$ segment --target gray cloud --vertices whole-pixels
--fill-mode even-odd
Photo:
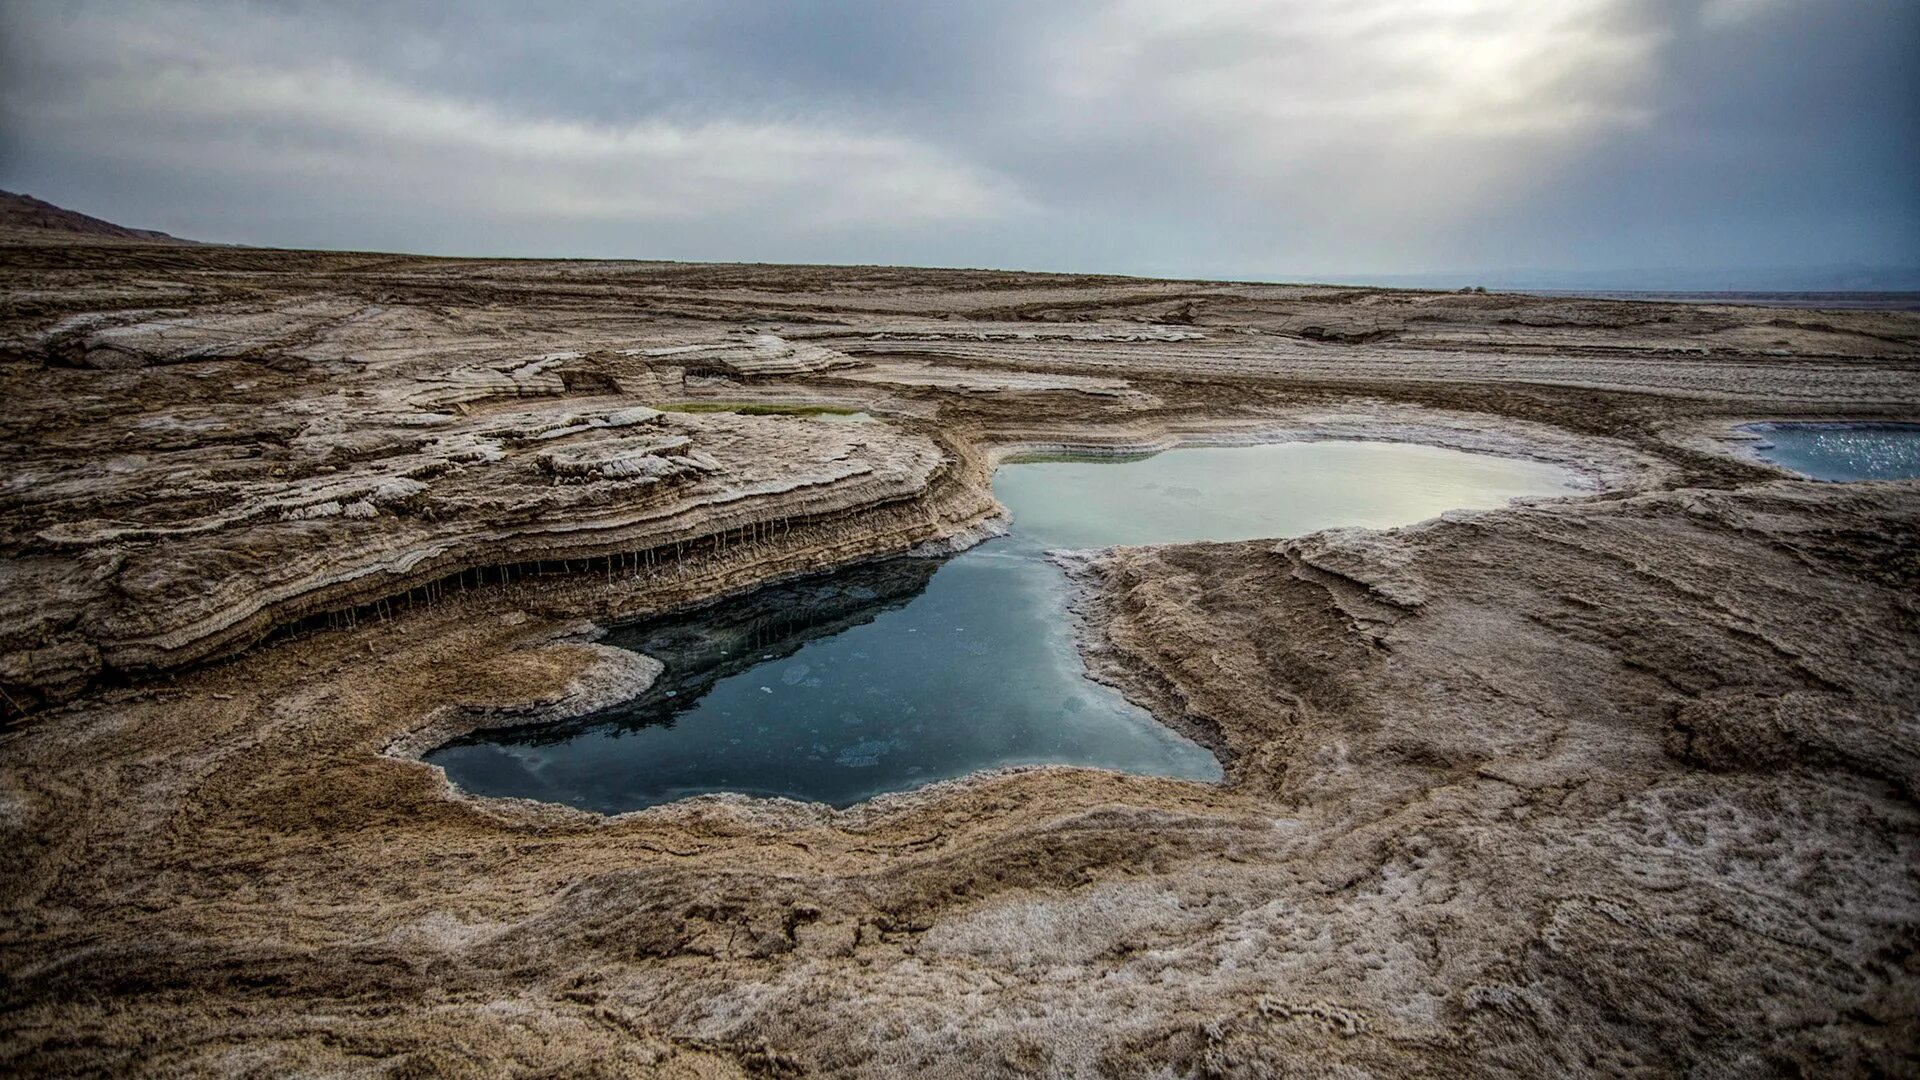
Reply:
[[[521,4],[28,3],[6,7],[0,87],[0,184],[136,225],[248,243],[509,254],[901,262],[1277,277],[1525,266],[1579,268],[1920,262],[1920,14],[1901,0],[1123,0],[1107,3],[696,2]]]

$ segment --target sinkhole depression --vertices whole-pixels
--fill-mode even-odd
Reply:
[[[736,598],[615,628],[606,642],[655,656],[666,670],[645,694],[617,706],[566,722],[477,731],[426,754],[466,793],[536,799],[612,814],[706,793],[726,792],[849,805],[886,793],[1004,766],[1058,764],[1212,781],[1222,777],[1215,755],[1085,674],[1069,612],[1072,584],[1046,552],[1125,545],[1295,536],[1334,526],[1388,527],[1420,521],[1450,509],[1486,508],[1520,496],[1566,494],[1579,490],[1571,473],[1545,463],[1405,443],[1327,441],[1178,449],[1136,457],[1034,457],[1004,463],[993,477],[995,494],[1012,513],[1011,533],[948,558],[893,558],[769,586]]]

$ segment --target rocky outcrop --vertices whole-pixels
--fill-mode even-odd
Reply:
[[[1286,542],[1121,550],[1098,564],[1094,662],[1106,676],[1173,713],[1202,719],[1227,750],[1234,787],[1263,793],[1286,823],[1278,848],[1305,860],[1244,894],[1247,905],[1278,904],[1300,936],[1251,919],[1236,932],[1186,938],[1261,968],[1258,985],[1293,987],[1296,1002],[1344,986],[1337,1002],[1363,1029],[1310,1040],[1348,1067],[1405,1072],[1391,1044],[1445,1031],[1449,1049],[1410,1052],[1428,1066],[1457,1052],[1491,1072],[1588,1074],[1598,1058],[1651,1071],[1684,1071],[1706,1061],[1748,1061],[1753,1071],[1899,1072],[1919,1049],[1912,974],[1874,959],[1915,933],[1920,891],[1900,852],[1920,843],[1918,568],[1904,552],[1920,535],[1920,504],[1912,485],[1776,484],[1734,491],[1693,491],[1501,511],[1385,532],[1343,531]],[[1264,1010],[1189,1044],[1169,1028],[1158,1054],[1203,1055],[1281,1068],[1302,1044],[1270,1037]],[[1388,939],[1428,943],[1445,954],[1398,960]],[[1024,898],[984,904],[973,921],[1031,903]],[[1019,963],[1011,936],[991,951],[1001,967]],[[1320,953],[1315,936],[1363,944]]]
[[[792,341],[775,334],[759,333],[716,343],[703,343],[657,348],[628,350],[626,354],[665,360],[694,367],[717,367],[733,374],[759,377],[800,375],[855,365],[859,362],[832,348],[805,341]]]
[[[1911,485],[1779,484],[1517,508],[1381,534],[1121,550],[1106,557],[1089,627],[1105,630],[1108,675],[1178,716],[1204,717],[1230,765],[1225,786],[1057,767],[981,776],[844,810],[719,795],[610,819],[549,805],[455,798],[437,771],[393,756],[469,724],[575,713],[649,673],[575,641],[578,621],[526,614],[513,590],[468,594],[402,619],[260,650],[162,689],[93,696],[9,735],[0,827],[21,869],[0,882],[11,920],[5,1059],[17,1072],[103,1062],[138,1071],[219,1072],[241,1051],[282,1071],[320,1071],[461,1046],[484,1073],[525,1065],[582,1073],[619,1051],[591,1034],[613,1025],[654,1060],[688,1063],[695,1048],[744,1066],[880,1078],[909,1063],[928,1076],[1322,1071],[1328,1075],[1666,1075],[1721,1067],[1735,1073],[1903,1074],[1920,1053],[1907,951],[1917,929],[1915,572],[1910,555],[1920,522]]]
[[[359,307],[347,301],[325,297],[301,303],[268,306],[231,304],[196,310],[178,309],[84,314],[63,320],[40,334],[38,343],[51,358],[87,368],[117,370],[200,361],[261,358],[293,346],[323,323],[351,316]]]
[[[56,521],[17,519],[0,616],[0,680],[17,701],[68,695],[102,671],[150,672],[230,652],[285,624],[330,611],[349,619],[363,605],[427,602],[459,584],[570,570],[628,583],[693,554],[727,553],[745,565],[779,545],[805,544],[802,532],[894,504],[925,502],[925,528],[876,538],[876,550],[897,550],[963,527],[992,511],[984,490],[958,491],[962,470],[953,452],[929,438],[885,425],[830,425],[789,417],[667,413],[621,401],[554,400],[464,417],[343,393],[288,406],[284,454],[240,457],[212,439],[227,420],[216,412],[186,410],[148,415],[143,430],[192,433],[147,451],[153,467],[122,475],[96,459],[46,461],[35,496]],[[206,474],[154,486],[155,477],[191,468],[208,462]],[[74,511],[105,502],[117,508],[115,516],[78,516]],[[63,508],[50,493],[72,492]]]
[[[1919,1058],[1919,613],[1920,487],[1781,482],[1726,441],[1735,424],[1764,417],[1920,419],[1919,316],[1836,313],[1801,327],[1777,312],[1494,296],[921,270],[459,261],[341,253],[33,245],[0,261],[0,646],[26,714],[0,728],[0,1071],[9,1075],[253,1075],[1418,1076],[1913,1075]],[[1082,559],[1090,668],[1220,749],[1222,785],[1050,766],[1001,771],[834,808],[721,794],[609,818],[550,804],[465,798],[409,753],[476,724],[560,719],[633,693],[659,673],[639,657],[594,643],[595,625],[636,612],[678,609],[788,575],[992,529],[987,467],[1008,449],[1149,447],[1269,438],[1401,438],[1560,461],[1612,490],[1388,531],[1121,550]],[[996,390],[748,370],[760,332],[882,365],[925,364]],[[856,403],[875,424],[673,409]],[[1061,378],[1125,381],[1128,393],[1084,394]],[[648,351],[734,342],[713,359]],[[909,588],[936,569],[920,561],[891,569]],[[273,623],[303,631],[241,650]],[[763,641],[752,617],[729,640]]]

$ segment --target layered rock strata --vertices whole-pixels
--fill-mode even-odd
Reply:
[[[969,525],[992,510],[985,495],[932,504],[959,461],[933,440],[885,425],[833,425],[780,416],[681,415],[615,402],[558,402],[466,417],[426,413],[381,414],[338,399],[313,403],[288,441],[296,460],[272,470],[230,465],[199,479],[149,492],[141,520],[88,518],[60,521],[16,538],[16,555],[4,564],[0,676],[13,692],[53,693],[79,685],[103,668],[126,672],[170,667],[242,646],[280,623],[378,601],[426,601],[467,573],[475,583],[541,572],[590,569],[629,578],[694,553],[769,544],[797,529],[900,503],[927,502],[925,530],[875,546],[896,549]],[[88,462],[75,462],[44,487],[97,492]],[[207,454],[177,453],[175,467]]]
[[[1920,419],[1920,316],[928,270],[529,262],[40,242],[0,252],[0,646],[35,659],[0,744],[0,1073],[27,1075],[1655,1076],[1910,1075],[1920,1062],[1920,819],[1917,815],[1920,485],[1803,483],[1739,456],[1736,425],[1752,419]],[[1089,560],[1084,625],[1091,669],[1222,751],[1224,785],[1045,766],[978,775],[848,808],[715,795],[609,819],[543,803],[467,798],[410,754],[476,724],[569,719],[646,686],[653,666],[590,639],[622,614],[693,605],[760,580],[990,529],[989,463],[1014,447],[1138,447],[1270,437],[1399,437],[1566,463],[1609,490],[1388,531],[1114,551]],[[785,404],[859,404],[878,424],[742,414]],[[275,619],[302,631],[238,649]],[[129,665],[88,686],[99,653]]]
[[[859,1076],[1228,1073],[1508,1075],[1904,1073],[1920,1053],[1909,956],[1919,922],[1916,699],[1912,548],[1920,529],[1912,487],[1779,484],[1503,510],[1392,532],[1116,551],[1097,572],[1098,669],[1212,735],[1231,761],[1224,787],[1074,769],[1033,769],[975,778],[844,810],[717,796],[611,819],[538,804],[458,799],[435,769],[380,755],[398,737],[459,719],[561,717],[644,672],[563,639],[573,626],[474,592],[399,620],[260,650],[160,690],[93,697],[7,739],[6,837],[25,871],[5,879],[9,1068],[221,1075],[236,1058],[271,1071],[335,1071],[363,1065],[584,1072],[629,1059],[729,1076],[779,1070]]]

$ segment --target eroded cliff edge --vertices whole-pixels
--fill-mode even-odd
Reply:
[[[471,263],[260,252],[168,253],[193,267],[76,249],[17,258],[8,270],[10,555],[87,562],[36,534],[69,522],[164,526],[226,514],[235,497],[362,479],[446,433],[499,440],[503,467],[413,476],[431,516],[357,488],[280,566],[244,581],[324,580],[357,560],[442,543],[492,567],[516,543],[530,573],[339,621],[119,686],[79,685],[0,735],[0,828],[20,870],[0,880],[9,1069],[244,1075],[251,1071],[628,1074],[1413,1074],[1911,1072],[1916,1058],[1916,699],[1916,486],[1794,483],[1724,452],[1732,421],[1761,417],[1917,415],[1914,319],[1335,290],[864,270]],[[636,677],[630,660],[582,640],[582,617],[697,599],[748,580],[953,530],[983,513],[984,447],[1064,441],[1137,445],[1203,426],[1245,433],[1263,425],[1456,439],[1507,431],[1622,482],[1614,495],[1294,541],[1119,550],[1099,566],[1089,621],[1103,673],[1232,750],[1223,787],[1061,768],[1012,771],[879,800],[850,811],[715,796],[611,820],[546,806],[457,797],[436,770],[383,752],[437,719],[567,714]],[[843,545],[744,535],[673,575],[610,577],[591,555],[639,551],[657,521],[776,518],[781,490],[703,504],[699,454],[778,483],[852,464],[873,471],[828,484]],[[376,435],[372,451],[306,459],[297,402],[400,402],[424,387],[435,394],[391,413],[448,417],[402,439],[361,411],[333,439]],[[821,418],[674,411],[686,404],[802,403],[873,410],[881,424],[828,429]],[[184,557],[173,588],[138,606],[112,576],[100,604],[198,626]],[[186,537],[87,539],[172,553],[288,520],[263,516]],[[678,456],[689,468],[596,505],[585,493],[627,478]]]

